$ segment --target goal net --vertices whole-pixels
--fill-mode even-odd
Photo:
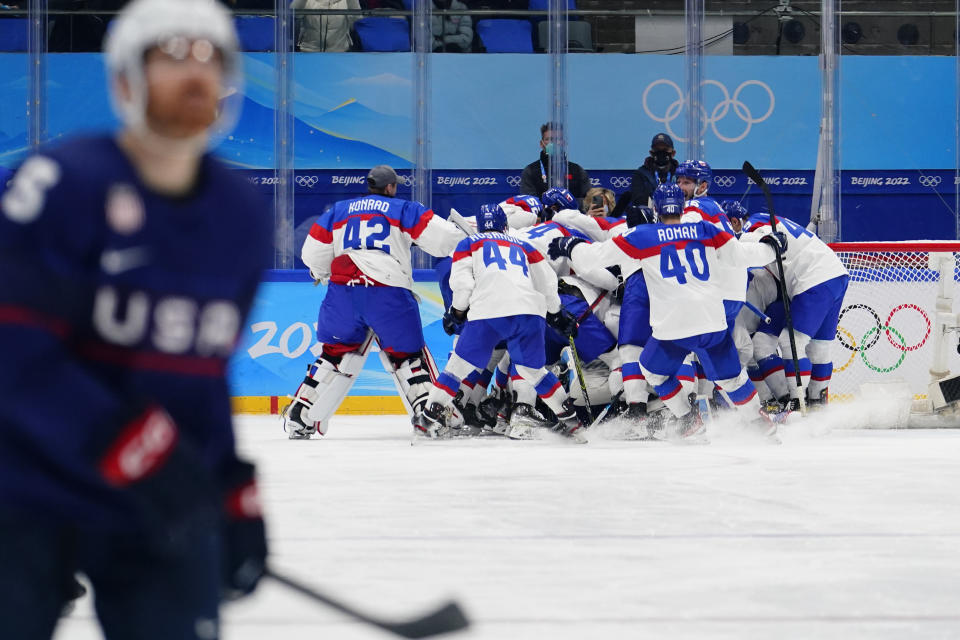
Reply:
[[[928,386],[933,380],[960,373],[960,356],[957,352],[957,313],[960,307],[955,301],[960,270],[960,242],[867,242],[830,244],[850,273],[850,282],[841,311],[833,351],[834,372],[830,387],[830,400],[842,401],[861,397],[864,392],[884,387],[906,389],[912,397],[913,414],[931,413],[932,409],[928,395]]]

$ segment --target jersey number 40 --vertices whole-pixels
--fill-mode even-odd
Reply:
[[[483,254],[484,264],[489,267],[492,264],[496,264],[500,270],[507,270],[507,261],[503,258],[500,245],[495,242],[489,241],[484,243],[483,248]],[[520,246],[510,244],[508,255],[509,262],[522,268],[524,276],[528,275],[527,261],[524,253]]]
[[[664,279],[671,278],[676,278],[679,284],[686,284],[687,280],[686,275],[688,271],[698,280],[705,281],[710,277],[709,265],[706,258],[706,249],[704,245],[690,242],[684,248],[683,253],[685,260],[681,258],[681,254],[675,245],[669,244],[663,246],[660,255],[660,266],[661,274]]]
[[[384,242],[390,234],[390,223],[385,218],[376,217],[365,220],[357,216],[348,218],[344,228],[344,234],[343,243],[344,249],[358,249],[362,248],[380,250],[389,254],[391,248]]]

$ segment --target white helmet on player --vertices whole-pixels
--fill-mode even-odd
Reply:
[[[181,55],[198,57],[212,54],[214,48],[220,53],[223,65],[223,83],[219,113],[211,134],[225,134],[235,124],[242,98],[242,67],[237,38],[230,12],[215,0],[133,0],[112,23],[104,44],[104,49],[111,90],[112,103],[119,118],[132,128],[143,127],[145,119],[147,94],[144,73],[144,54],[151,48],[158,45],[175,50],[179,47],[184,49]],[[122,95],[115,83],[121,77],[125,79],[130,89],[129,96]],[[199,43],[204,41],[213,46],[205,49]]]

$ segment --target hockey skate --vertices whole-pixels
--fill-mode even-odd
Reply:
[[[619,415],[618,419],[608,424],[605,432],[607,439],[616,440],[635,441],[652,439],[647,426],[649,420],[645,403],[631,403],[626,405],[623,412]]]
[[[817,398],[807,398],[806,403],[808,412],[813,412],[820,411],[826,408],[828,404],[828,389],[823,389]]]
[[[459,393],[458,398],[453,402],[463,419],[462,424],[455,425],[451,421],[451,437],[473,437],[481,434],[483,426],[483,422],[477,417],[477,409],[475,405],[471,403],[460,404],[462,401]]]
[[[563,406],[563,411],[557,415],[558,422],[552,428],[553,431],[566,437],[578,444],[583,444],[588,442],[571,399],[568,399]]]
[[[689,396],[690,411],[676,420],[671,440],[686,444],[708,444],[709,440],[706,437],[706,431],[702,417],[700,413],[699,405],[696,394],[692,393]]]
[[[531,405],[524,403],[518,403],[513,408],[509,423],[509,428],[506,432],[507,437],[517,440],[526,440],[539,439],[540,435],[538,429],[549,429],[553,424],[541,416]]]
[[[747,430],[750,435],[758,435],[771,444],[780,444],[782,442],[777,434],[778,425],[776,421],[769,415],[765,411],[761,410],[757,418],[750,421],[747,425]]]
[[[305,440],[310,439],[313,433],[317,432],[316,423],[307,420],[306,413],[309,409],[306,405],[295,400],[284,407],[280,414],[283,421],[283,427],[290,440]]]
[[[446,411],[444,407],[438,403],[434,402],[427,406],[413,418],[414,436],[432,439],[443,439],[449,437],[450,429],[446,423]]]

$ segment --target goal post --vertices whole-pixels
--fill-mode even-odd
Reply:
[[[911,424],[923,423],[917,416],[932,416],[936,408],[941,422],[960,421],[954,402],[960,398],[960,380],[952,380],[960,374],[957,334],[960,303],[957,288],[960,275],[960,242],[914,241],[910,242],[863,242],[830,244],[850,274],[850,283],[843,303],[832,353],[834,370],[830,386],[830,398],[834,401],[852,400],[885,387],[907,389],[912,397]]]

